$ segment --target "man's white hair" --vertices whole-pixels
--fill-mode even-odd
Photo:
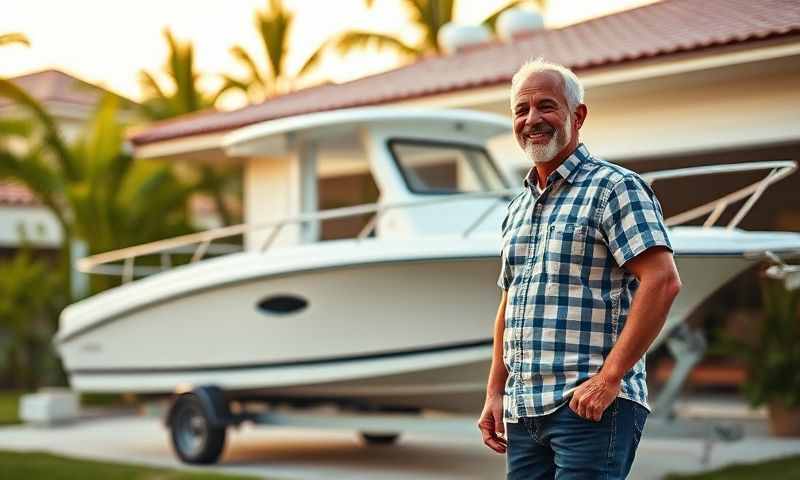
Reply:
[[[510,99],[512,112],[514,108],[520,87],[532,74],[536,73],[549,71],[557,73],[561,76],[564,86],[564,94],[566,98],[570,112],[574,111],[576,107],[584,102],[584,88],[578,77],[568,68],[559,64],[544,61],[542,56],[525,62],[512,77]]]

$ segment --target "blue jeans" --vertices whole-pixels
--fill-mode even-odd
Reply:
[[[567,480],[600,479],[604,480],[625,479],[630,470],[648,413],[647,409],[632,401],[617,397],[605,411],[600,422],[589,421],[580,417],[566,404],[554,412],[543,416],[519,418],[519,423],[506,423],[507,453],[507,480],[521,479],[530,480],[548,479]]]

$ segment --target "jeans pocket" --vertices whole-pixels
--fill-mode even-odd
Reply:
[[[588,422],[595,424],[606,424],[610,422],[612,417],[616,415],[619,407],[618,402],[619,399],[617,398],[605,409],[599,422],[593,420],[589,420],[581,416],[576,412],[572,408],[568,402],[563,408],[567,409],[568,414],[578,419],[583,421]]]

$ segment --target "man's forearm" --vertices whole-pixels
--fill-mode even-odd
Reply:
[[[614,381],[619,381],[645,353],[660,331],[665,321],[669,310],[680,289],[680,282],[676,275],[667,274],[642,280],[635,294],[629,314],[622,332],[605,361],[601,371],[606,377]]]
[[[503,395],[508,372],[503,361],[503,341],[505,326],[505,311],[507,299],[507,291],[503,291],[502,296],[495,320],[493,340],[493,351],[492,360],[487,387],[487,396],[492,395]]]

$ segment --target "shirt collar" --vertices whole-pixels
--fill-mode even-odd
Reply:
[[[548,183],[559,178],[571,183],[582,162],[589,157],[589,152],[584,144],[580,143],[569,157],[568,156],[550,176]],[[525,187],[528,188],[532,185],[536,185],[537,180],[537,172],[534,166],[529,171],[523,182]]]

